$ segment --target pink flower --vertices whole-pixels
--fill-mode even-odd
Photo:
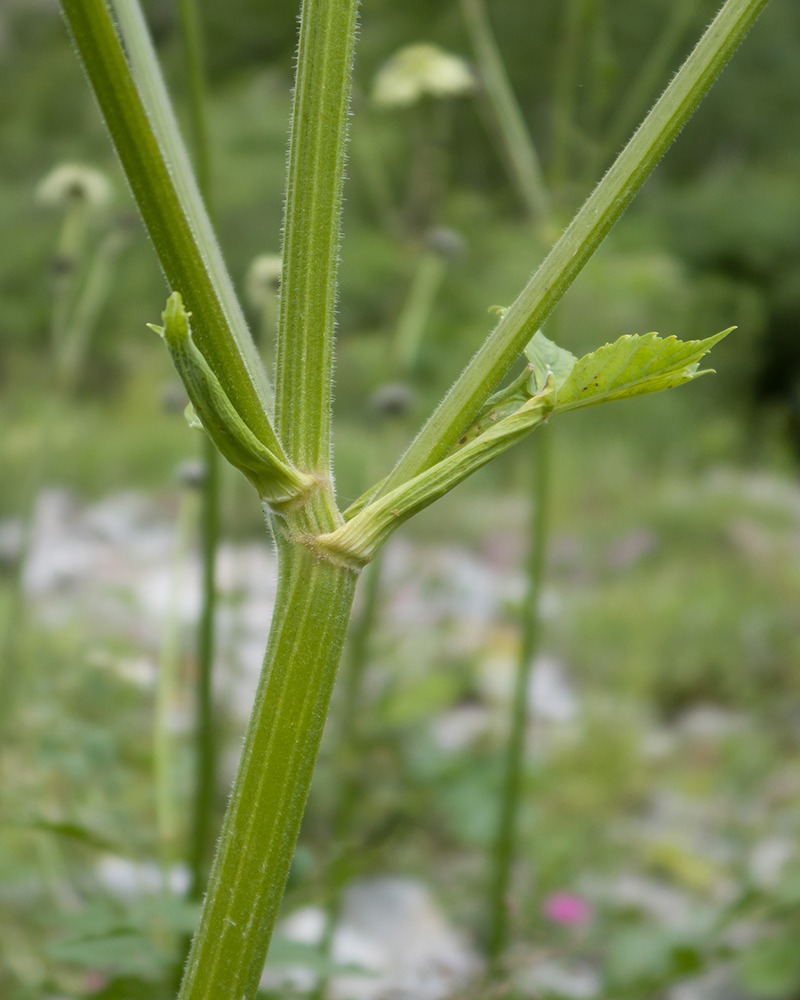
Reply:
[[[544,900],[542,909],[545,917],[557,924],[575,926],[587,924],[592,918],[591,908],[586,900],[577,894],[566,892],[558,892],[549,896]]]

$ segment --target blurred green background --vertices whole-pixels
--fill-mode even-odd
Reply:
[[[542,650],[534,671],[523,811],[511,906],[514,942],[504,991],[515,996],[729,1000],[800,999],[800,7],[789,0],[773,0],[732,63],[549,323],[546,332],[578,355],[629,332],[700,338],[737,325],[710,358],[716,374],[674,392],[563,417],[553,429],[553,530],[544,597]],[[55,4],[4,0],[0,12],[0,576],[4,634],[0,743],[0,996],[15,999],[169,997],[182,941],[197,913],[179,894],[191,785],[191,691],[197,597],[196,502],[184,464],[200,455],[166,351],[144,324],[156,322],[168,293]],[[380,897],[390,913],[405,886],[447,943],[451,972],[398,984],[363,943],[341,959],[382,973],[332,979],[334,998],[489,996],[478,984],[485,889],[518,628],[529,505],[525,464],[517,447],[409,525],[388,549],[360,714],[350,931]],[[509,304],[546,251],[520,204],[479,96],[469,94],[397,109],[372,102],[374,74],[398,48],[424,40],[472,63],[470,40],[454,0],[367,0],[362,4],[341,257],[335,412],[337,488],[345,506],[382,476],[493,325],[492,306]],[[563,227],[716,11],[706,0],[490,0],[491,23],[550,183],[557,227]],[[202,0],[208,62],[214,210],[223,252],[269,363],[269,309],[247,295],[247,270],[258,255],[279,253],[297,3]],[[258,504],[236,472],[225,469],[220,573],[219,724],[225,764],[216,810],[221,817],[269,618],[274,564]],[[91,217],[76,281],[84,281],[110,233],[120,237],[71,391],[54,404],[52,340],[64,213],[36,193],[53,168],[75,162],[105,173],[113,194]],[[286,901],[286,915],[320,904],[329,857],[337,760],[331,737],[324,746]],[[430,226],[458,235],[425,321],[413,373],[398,373],[392,345]],[[153,785],[153,702],[159,654],[172,627],[181,647],[168,731],[175,826],[166,859]],[[320,957],[290,920],[262,991],[285,997],[312,988]],[[187,114],[181,39],[174,2],[144,4],[181,119]],[[545,904],[560,892],[586,903],[586,920],[559,923]],[[433,143],[422,224],[410,224],[425,144]],[[412,944],[400,965],[416,969]]]

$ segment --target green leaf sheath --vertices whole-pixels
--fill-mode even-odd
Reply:
[[[346,141],[358,0],[303,0],[288,171],[279,326],[276,359],[276,427],[291,460],[302,470],[326,477],[330,475],[330,412],[337,267]]]
[[[105,0],[63,0],[62,8],[113,141],[170,287],[180,292],[194,316],[194,339],[232,402],[261,439],[275,438],[267,416],[269,401],[268,383],[235,299],[198,192],[187,201],[189,189],[196,189],[185,151],[176,159],[175,149],[182,146],[172,113],[163,113],[163,131],[171,135],[171,155],[160,145],[153,123],[147,115]],[[141,32],[126,39],[132,54],[141,53],[143,43]],[[138,9],[128,0],[118,6],[119,14],[135,14]],[[148,72],[157,72],[154,58]],[[280,450],[276,439],[272,450]]]
[[[572,353],[560,347],[545,337],[542,332],[538,331],[525,348],[525,354],[533,368],[533,390],[545,384],[548,373],[552,372],[555,379],[557,394],[575,366],[577,359]]]
[[[701,341],[681,341],[674,337],[660,338],[656,333],[624,336],[575,362],[570,374],[559,389],[555,412],[563,412],[591,405],[643,395],[675,387],[706,373],[697,369],[699,361],[716,344],[731,332],[732,328]]]
[[[463,480],[523,438],[549,416],[555,403],[555,385],[552,376],[543,391],[529,399],[512,414],[502,419],[433,467],[371,504],[334,532],[311,539],[314,549],[326,558],[359,568],[368,562],[397,527],[446,493]]]
[[[287,878],[322,733],[354,593],[356,573],[317,558],[305,547],[292,544],[278,533],[280,575],[272,629],[256,700],[209,884],[209,890],[187,964],[179,1000],[248,1000],[255,996]]]
[[[164,328],[152,327],[164,339],[196,413],[205,429],[223,456],[244,474],[257,490],[260,498],[276,510],[297,505],[319,486],[317,480],[294,469],[270,450],[270,442],[261,441],[245,423],[193,341],[188,317],[179,293],[174,292],[170,297],[163,315]]]
[[[728,0],[658,102],[511,307],[510,307],[380,489],[384,495],[439,461],[482,410],[484,403],[512,366],[528,340],[538,330],[628,205],[701,101],[769,0]]]

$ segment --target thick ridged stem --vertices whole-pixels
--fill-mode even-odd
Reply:
[[[195,935],[179,997],[183,1000],[246,1000],[255,996],[292,858],[328,707],[354,593],[356,573],[314,558],[309,551],[286,540],[278,527],[277,534],[281,570],[272,627],[262,675],[198,930]]]
[[[379,493],[384,495],[442,459],[478,415],[484,404],[517,359],[525,345],[544,322],[632,200],[692,114],[769,0],[727,0],[670,85],[534,275],[473,358],[388,478],[381,485]]]
[[[283,263],[276,359],[276,426],[289,456],[303,471],[330,477],[330,419],[336,283],[345,156],[358,0],[303,0],[289,157],[283,249]]]
[[[336,924],[340,910],[342,891],[348,872],[353,847],[352,840],[355,809],[362,786],[360,778],[360,752],[363,740],[357,722],[363,691],[363,679],[369,660],[370,646],[377,614],[382,561],[380,553],[367,568],[362,576],[364,601],[361,614],[353,626],[340,682],[342,689],[342,701],[338,724],[338,741],[335,753],[336,777],[338,785],[332,825],[331,854],[326,873],[325,902],[326,923],[321,946],[322,954],[330,958]],[[321,976],[314,994],[315,1000],[324,1000],[327,994],[328,976]]]
[[[535,445],[525,457],[531,471],[532,517],[527,564],[527,588],[521,616],[522,635],[511,709],[511,724],[506,752],[498,825],[491,860],[487,946],[490,972],[496,974],[508,939],[508,897],[516,837],[516,825],[520,802],[531,669],[539,646],[540,621],[539,610],[541,589],[545,566],[548,529],[550,443],[551,429],[543,426],[535,437]]]

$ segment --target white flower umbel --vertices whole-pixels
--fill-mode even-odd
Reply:
[[[472,71],[465,60],[430,43],[418,43],[399,49],[379,70],[374,80],[373,99],[375,104],[386,107],[411,106],[425,96],[437,98],[465,95],[475,89],[476,81]]]
[[[94,209],[99,209],[105,206],[111,198],[112,188],[105,174],[94,168],[81,164],[62,164],[52,169],[39,184],[36,191],[36,197],[39,204],[66,208],[78,202]]]

